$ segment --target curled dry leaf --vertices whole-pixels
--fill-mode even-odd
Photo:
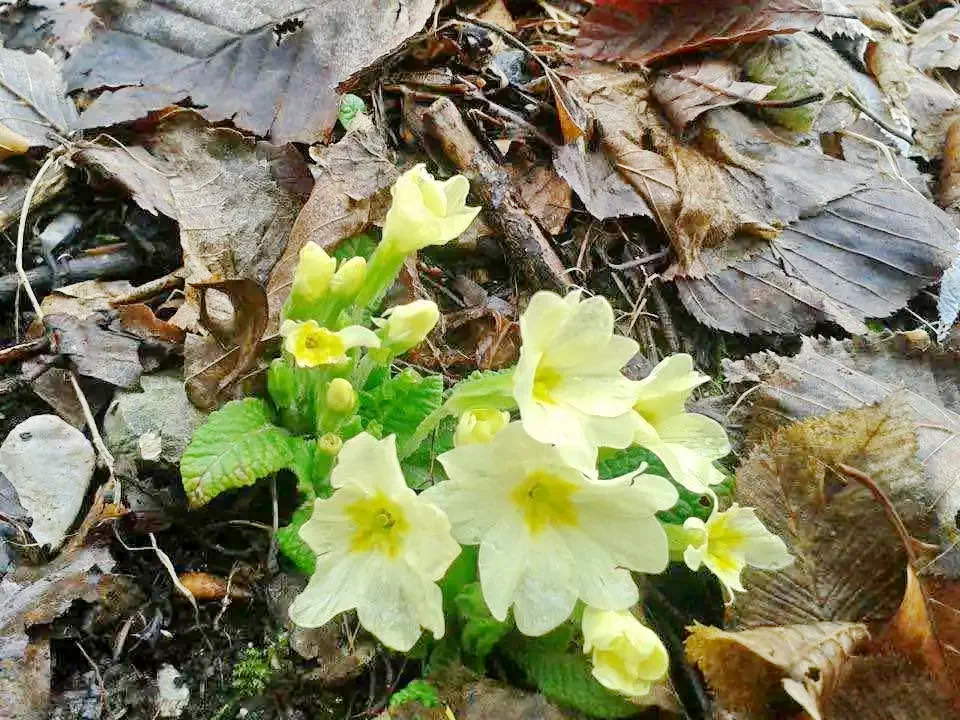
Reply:
[[[916,458],[917,443],[908,405],[896,396],[880,404],[804,420],[783,428],[755,447],[736,473],[735,501],[754,508],[768,529],[784,539],[796,563],[780,571],[747,570],[743,579],[747,592],[737,598],[735,613],[741,626],[804,624],[819,621],[857,622],[892,615],[901,599],[907,555],[877,500],[860,484],[848,484],[836,469],[840,463],[850,465],[869,475],[891,500],[912,536],[923,540],[930,536],[928,505],[931,499],[921,464]]]
[[[520,196],[529,211],[551,235],[558,235],[563,229],[571,209],[572,193],[570,186],[549,164],[543,164],[534,156],[523,153],[515,153],[509,168],[511,182],[519,189]]]
[[[282,255],[270,274],[266,287],[272,328],[277,327],[280,310],[290,290],[299,252],[306,242],[313,241],[330,251],[342,240],[361,232],[371,220],[371,198],[391,185],[399,175],[393,156],[381,134],[366,115],[358,115],[345,136],[333,146],[312,149],[311,154],[320,172],[312,193],[293,224]]]
[[[946,138],[940,180],[940,188],[938,202],[956,221],[960,221],[960,117],[951,123]]]
[[[129,4],[102,2],[92,6],[100,20],[100,31],[74,51],[65,68],[73,89],[109,88],[87,110],[81,119],[84,127],[106,126],[139,118],[189,97],[210,121],[231,120],[239,127],[280,142],[315,142],[326,138],[335,125],[338,111],[337,85],[419,31],[433,12],[434,0],[406,1],[389,10],[377,0],[315,0],[311,2],[256,0],[239,9],[221,0],[201,0],[177,7],[158,0]],[[277,26],[290,21],[301,21],[299,28],[282,36],[274,31]]]
[[[704,48],[758,39],[767,35],[813,29],[823,18],[820,0],[715,0],[707,4],[697,0],[674,0],[665,3],[658,0],[603,0],[582,19],[577,45],[584,54],[597,60],[622,60],[643,65],[678,53],[696,51]]]
[[[763,100],[776,86],[740,81],[741,67],[727,61],[713,59],[666,70],[658,76],[652,88],[654,96],[676,128],[682,130],[691,122],[706,111],[716,107],[733,105],[739,102],[755,102]]]
[[[241,379],[257,365],[261,341],[267,329],[268,311],[266,293],[258,283],[247,278],[195,284],[201,293],[200,321],[212,334],[206,338],[185,345],[185,386],[189,399],[198,408],[208,410],[217,406],[223,392]],[[208,292],[212,290],[225,294],[232,309],[231,321],[227,327],[214,322],[208,312]]]
[[[925,507],[934,509],[942,529],[954,527],[956,515],[960,510],[960,485],[957,481],[956,468],[960,466],[960,386],[955,354],[948,351],[916,352],[904,344],[904,337],[859,337],[845,342],[804,338],[800,352],[795,357],[785,357],[770,353],[758,353],[738,362],[724,362],[724,370],[729,382],[736,384],[759,383],[763,385],[746,400],[757,434],[765,434],[785,422],[824,415],[833,411],[860,407],[896,396],[904,405],[905,419],[913,423],[916,437],[916,458],[925,470],[926,495],[930,498]]]
[[[59,142],[53,133],[65,136],[76,126],[78,116],[72,101],[66,94],[66,85],[59,70],[51,58],[40,51],[30,54],[16,50],[0,48],[0,106],[3,126],[26,139],[32,146],[55,147]]]
[[[960,8],[954,6],[944,8],[923,22],[911,39],[910,58],[911,64],[922,70],[941,68],[960,69]]]
[[[844,665],[871,637],[865,624],[847,622],[821,622],[809,624],[768,627],[732,632],[696,624],[684,644],[688,660],[702,671],[709,685],[724,707],[733,711],[756,713],[758,718],[777,718],[772,708],[777,706],[776,698],[785,694],[791,698],[816,720],[822,720],[823,699],[831,694],[841,678]]]

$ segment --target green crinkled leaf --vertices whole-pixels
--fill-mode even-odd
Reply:
[[[296,475],[298,483],[298,489],[302,497],[311,500],[316,497],[327,498],[332,492],[329,477],[333,462],[333,458],[319,448],[316,439],[306,439],[296,447],[292,459],[288,467]]]
[[[443,381],[440,375],[421,376],[412,369],[407,369],[370,390],[361,393],[359,413],[366,424],[375,423],[380,427],[383,437],[394,433],[397,437],[397,445],[401,446],[415,431],[424,418],[439,407],[443,399]]]
[[[480,584],[476,582],[468,585],[456,596],[455,603],[462,622],[460,635],[462,651],[474,659],[476,667],[482,667],[486,658],[500,640],[511,630],[512,626],[509,622],[501,622],[492,616],[483,598]]]
[[[289,525],[278,529],[277,534],[277,546],[284,556],[292,562],[297,569],[308,575],[312,575],[314,571],[316,562],[316,556],[306,543],[299,536],[299,530],[312,516],[314,502],[307,502],[300,506],[295,512]]]
[[[300,434],[313,434],[317,432],[317,416],[323,407],[328,379],[327,374],[322,368],[300,368],[284,358],[276,358],[270,365],[267,376],[269,394],[278,410],[280,424],[292,432]]]
[[[585,656],[575,651],[562,651],[540,650],[534,642],[529,646],[519,643],[511,644],[509,655],[527,676],[529,680],[550,700],[597,718],[624,718],[634,716],[640,712],[640,708],[606,689],[593,678],[589,662]]]
[[[636,471],[643,463],[647,463],[646,473],[665,477],[673,481],[671,476],[657,456],[645,448],[637,446],[623,450],[611,451],[603,451],[598,467],[600,479],[608,480]],[[712,506],[712,500],[707,496],[692,492],[674,481],[679,494],[678,502],[669,510],[658,513],[657,517],[664,522],[681,524],[689,517],[698,517],[704,520],[708,519]],[[728,475],[725,482],[712,487],[721,502],[731,496],[733,477]]]
[[[418,679],[412,681],[404,688],[392,694],[389,701],[388,706],[391,710],[397,708],[405,704],[414,702],[418,703],[425,708],[434,708],[440,706],[440,699],[436,689],[426,681]]]
[[[345,130],[349,130],[356,116],[366,111],[366,104],[363,99],[356,95],[349,93],[342,96],[339,107],[338,119]]]
[[[442,420],[439,426],[434,432],[430,433],[415,451],[400,463],[410,486],[419,489],[447,479],[441,464],[436,460],[438,456],[454,447],[453,438],[457,422],[455,418],[450,417]]]
[[[512,382],[514,369],[498,371],[481,371],[473,372],[454,387],[447,404],[452,414],[460,414],[468,410],[479,408],[494,408],[502,410],[511,410],[517,407],[513,395]]]
[[[192,508],[202,506],[221,493],[233,489],[254,484],[257,480],[271,473],[290,466],[305,441],[274,424],[274,413],[267,402],[257,397],[228,403],[221,409],[211,414],[204,425],[197,429],[181,460],[180,466],[183,485]]]
[[[375,249],[377,242],[372,236],[366,233],[362,233],[345,239],[338,243],[336,247],[331,251],[331,255],[339,261],[345,260],[355,256],[359,256],[369,259]]]

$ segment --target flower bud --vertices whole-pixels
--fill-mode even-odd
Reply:
[[[338,455],[343,445],[343,442],[339,435],[332,433],[326,433],[317,440],[318,448],[327,455],[334,456]]]
[[[582,628],[585,653],[591,655],[593,667],[592,674],[600,684],[611,690],[633,698],[643,697],[649,694],[652,686],[664,677],[668,669],[669,661],[667,652],[659,637],[627,611],[614,611],[600,610],[589,606],[584,609]]]
[[[336,413],[345,414],[353,410],[356,404],[357,395],[353,387],[349,381],[343,378],[335,378],[330,381],[326,391],[326,404],[329,409]]]
[[[416,301],[388,309],[384,314],[385,320],[381,319],[378,323],[381,327],[383,344],[395,354],[403,353],[422,342],[437,324],[440,315],[438,307],[434,302],[426,300],[416,300]]]
[[[358,291],[366,275],[366,259],[360,256],[355,256],[342,262],[330,281],[330,293],[341,298],[352,298]]]
[[[479,408],[464,412],[460,417],[454,436],[454,442],[457,447],[472,444],[485,443],[490,441],[494,435],[509,424],[511,415],[507,412],[489,408]]]
[[[383,228],[383,241],[390,247],[403,254],[414,252],[429,245],[443,245],[463,233],[479,212],[480,208],[467,206],[466,201],[470,183],[463,175],[457,175],[444,182],[437,181],[426,169],[424,164],[418,164],[400,177],[391,189],[393,200]]]
[[[298,264],[296,268],[291,292],[304,301],[313,302],[323,297],[327,291],[336,266],[336,261],[325,252],[317,243],[309,241],[300,250]]]

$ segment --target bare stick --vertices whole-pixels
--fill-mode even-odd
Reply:
[[[42,320],[43,314],[39,302],[31,286],[23,265],[23,257],[24,239],[28,214],[35,191],[41,179],[57,160],[56,152],[50,152],[30,185],[25,196],[19,222],[16,249],[16,269],[38,318]]]

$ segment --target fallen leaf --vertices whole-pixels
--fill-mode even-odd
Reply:
[[[956,255],[955,229],[948,216],[900,181],[884,175],[875,168],[865,168],[831,158],[811,149],[788,146],[735,110],[726,108],[710,111],[700,141],[726,160],[725,169],[741,192],[750,194],[760,216],[774,215],[785,229],[768,243],[741,237],[700,255],[698,263],[676,280],[682,303],[701,322],[730,332],[795,334],[829,319],[853,333],[865,333],[864,318],[886,316],[901,308],[917,291],[934,283]]]
[[[944,146],[943,161],[941,171],[938,204],[952,216],[960,228],[960,117],[950,123]]]
[[[824,16],[815,29],[829,38],[838,37],[844,37],[856,40],[873,38],[873,32],[854,12],[850,6],[840,0],[822,0]]]
[[[906,46],[888,39],[882,39],[870,44],[866,56],[866,64],[880,87],[903,118],[907,119],[913,129],[914,151],[929,161],[939,156],[943,150],[947,129],[960,115],[960,96],[954,90],[919,71],[908,62]]]
[[[47,565],[36,567],[24,566],[0,579],[0,700],[4,709],[15,708],[12,720],[45,720],[48,716],[50,660],[49,642],[44,636],[32,641],[27,633],[35,626],[49,624],[69,609],[76,599],[92,602],[98,599],[101,579],[113,569],[114,562],[107,548],[90,547],[63,553]],[[14,699],[18,704],[8,704]]]
[[[17,221],[26,198],[26,194],[33,178],[9,172],[0,173],[0,230],[5,229]],[[30,208],[31,213],[38,207],[58,195],[68,185],[68,176],[65,168],[58,164],[49,172],[44,175],[36,187]]]
[[[554,169],[571,187],[583,203],[589,213],[598,220],[634,216],[653,217],[651,210],[644,199],[611,163],[604,152],[587,150],[585,141],[581,140],[575,143],[559,146],[554,151]]]
[[[116,310],[121,327],[127,332],[144,340],[156,340],[174,344],[183,344],[185,337],[185,331],[173,324],[158,318],[150,307],[142,303],[136,303],[119,306]]]
[[[901,154],[899,149],[893,145],[896,141],[871,120],[862,116],[856,122],[839,133],[839,155],[831,155],[852,164],[875,171],[878,169],[883,173],[897,179],[903,184],[912,188],[929,200],[934,200],[929,188],[934,184],[932,176],[920,170],[917,161]]]
[[[49,56],[39,51],[32,54],[0,47],[0,106],[2,110],[2,125],[26,138],[34,146],[54,147],[60,142],[52,133],[66,136],[77,125],[78,115],[71,99],[66,94],[66,85],[59,70]]]
[[[665,71],[658,75],[652,89],[654,96],[676,128],[682,131],[690,122],[711,108],[733,105],[739,102],[750,103],[763,100],[776,86],[740,81],[741,68],[725,60],[704,60]]]
[[[716,0],[706,5],[698,0],[601,0],[582,20],[577,45],[583,54],[598,60],[621,60],[641,64],[647,64],[675,54],[739,42],[755,40],[767,35],[813,29],[823,18],[819,0]]]
[[[282,253],[297,214],[308,196],[313,180],[298,151],[292,146],[275,146],[251,140],[232,130],[208,127],[192,112],[180,112],[158,128],[150,153],[165,160],[172,169],[170,186],[180,227],[180,237],[187,276],[187,301],[170,321],[190,331],[199,331],[199,293],[190,286],[196,283],[231,278],[250,278],[263,284]]]
[[[130,293],[134,288],[127,280],[109,281],[89,280],[55,289],[41,300],[41,309],[45,315],[69,315],[81,320],[97,313],[112,310],[111,302],[114,298]]]
[[[783,428],[755,447],[737,471],[734,499],[742,505],[754,507],[767,529],[784,539],[796,562],[779,571],[745,570],[743,584],[748,591],[738,597],[734,611],[740,627],[800,624],[823,621],[860,622],[893,614],[901,599],[907,555],[895,531],[887,521],[882,505],[861,484],[847,484],[836,469],[842,462],[867,474],[889,497],[911,535],[922,540],[930,535],[927,505],[931,497],[921,464],[916,458],[917,442],[908,404],[896,396],[879,404],[803,420]]]
[[[293,224],[282,255],[270,274],[266,285],[270,311],[270,328],[277,327],[280,309],[289,292],[300,249],[310,240],[330,251],[342,240],[360,233],[371,220],[371,198],[391,185],[400,174],[393,162],[393,157],[380,132],[366,116],[358,115],[347,134],[337,144],[324,148],[312,148],[311,154],[320,172],[312,193]]]
[[[89,0],[30,0],[29,4],[18,5],[17,9],[21,14],[12,28],[5,28],[5,47],[23,50],[39,47],[46,48],[56,63],[60,65],[67,55],[82,42],[97,21],[96,17],[87,6]]]
[[[266,332],[268,321],[267,298],[262,287],[252,279],[235,279],[195,284],[201,293],[200,322],[209,330],[223,350],[213,362],[198,363],[196,355],[202,345],[192,344],[185,345],[185,385],[188,397],[196,407],[205,410],[215,408],[222,393],[255,367],[259,359],[260,341]],[[231,327],[224,331],[212,322],[207,311],[207,293],[212,290],[226,294],[233,311]]]
[[[758,718],[779,718],[774,709],[778,696],[788,695],[816,720],[822,719],[822,698],[829,696],[842,677],[843,669],[850,659],[871,637],[865,624],[851,622],[821,622],[809,624],[759,628],[734,632],[696,624],[684,643],[687,658],[703,672],[708,684],[726,709],[739,712],[757,713]]]
[[[522,152],[511,153],[508,172],[512,184],[518,188],[520,196],[530,214],[536,218],[544,229],[552,235],[558,235],[563,229],[571,209],[572,199],[572,192],[570,187],[549,164],[544,164],[534,155]]]
[[[897,41],[904,42],[910,37],[910,33],[896,14],[888,0],[842,0],[848,9],[869,28],[887,33]]]
[[[935,509],[941,529],[955,527],[955,519],[960,509],[960,485],[957,481],[956,468],[960,466],[960,381],[955,374],[956,360],[952,352],[911,353],[895,337],[858,337],[851,341],[804,339],[799,353],[793,357],[784,357],[768,352],[755,354],[739,362],[724,361],[724,371],[731,384],[762,382],[762,387],[751,396],[750,411],[759,432],[766,432],[786,421],[820,416],[834,411],[865,406],[896,396],[901,399],[916,434],[916,457],[925,469],[929,509]]]
[[[52,335],[51,346],[52,351],[64,355],[69,361],[73,370],[80,375],[104,381],[118,387],[128,388],[137,385],[143,369],[139,353],[141,341],[135,337],[108,329],[110,318],[107,314],[98,313],[83,320],[67,315],[45,315],[43,322]]]
[[[86,167],[123,188],[140,207],[155,215],[159,212],[175,220],[178,216],[170,184],[171,171],[165,163],[154,157],[142,147],[132,146],[101,145],[93,142],[82,141],[74,145],[70,157],[77,163]]]
[[[960,69],[960,7],[945,7],[934,15],[923,22],[911,38],[910,63],[921,70],[940,68]]]
[[[306,3],[258,1],[240,9],[218,0],[204,0],[183,10],[157,0],[127,5],[101,1],[92,7],[102,23],[102,31],[75,50],[65,66],[72,89],[111,88],[94,101],[81,118],[82,127],[106,126],[143,117],[145,110],[156,110],[189,97],[209,121],[231,120],[239,127],[280,142],[296,141],[310,143],[326,138],[335,125],[338,110],[337,85],[386,54],[422,28],[434,9],[434,0],[412,0],[394,6],[381,0],[315,0]],[[293,19],[303,22],[300,28],[281,35],[275,28]]]
[[[86,417],[69,377],[69,370],[53,367],[44,372],[31,382],[30,389],[45,402],[64,420],[81,430],[86,427]],[[90,411],[95,417],[109,403],[116,387],[109,383],[84,377],[76,378],[84,393]]]
[[[0,160],[4,160],[8,157],[12,156],[25,154],[29,149],[31,145],[29,140],[18,133],[0,124]]]

